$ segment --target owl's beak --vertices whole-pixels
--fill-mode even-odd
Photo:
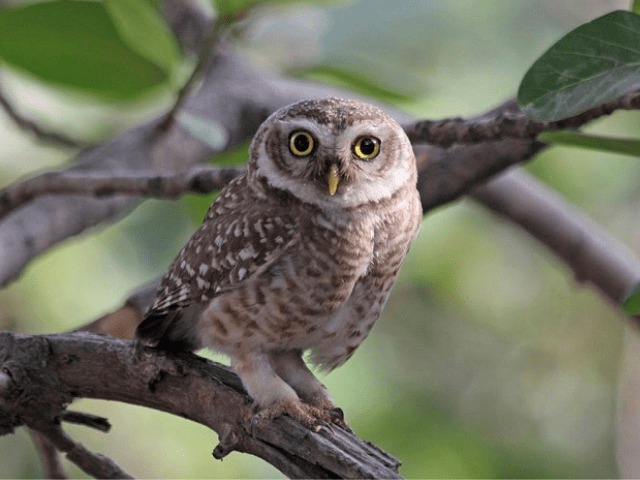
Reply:
[[[328,182],[329,192],[332,197],[336,192],[339,181],[338,169],[338,165],[334,163],[330,167]]]

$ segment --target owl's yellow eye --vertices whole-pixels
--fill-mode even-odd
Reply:
[[[380,142],[377,138],[369,136],[365,136],[359,138],[353,146],[353,150],[356,155],[361,159],[368,160],[372,159],[377,156],[380,150]]]
[[[308,132],[304,131],[296,131],[291,134],[289,138],[289,148],[292,153],[297,156],[302,157],[310,155],[314,149],[315,145],[315,142],[313,138]]]

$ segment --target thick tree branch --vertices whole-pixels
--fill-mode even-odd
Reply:
[[[418,189],[420,193],[424,213],[428,212],[434,208],[457,199],[466,194],[486,180],[510,167],[527,161],[547,146],[543,143],[529,140],[504,139],[499,141],[490,141],[476,145],[459,145],[446,149],[429,146],[419,145],[414,147],[419,167]]]
[[[502,217],[511,221],[531,234],[556,255],[572,270],[577,281],[588,283],[594,286],[617,307],[640,280],[640,260],[633,252],[605,232],[576,208],[567,203],[563,198],[531,177],[520,171],[513,171],[473,190],[472,198],[480,201]],[[638,318],[633,317],[633,321],[638,323]]]
[[[220,437],[220,444],[213,452],[220,459],[235,449],[264,459],[290,477],[325,478],[398,478],[399,461],[338,427],[324,428],[315,433],[285,416],[272,422],[251,426],[252,405],[237,376],[228,368],[192,354],[171,354],[143,346],[139,342],[123,341],[84,332],[45,336],[31,336],[2,332],[0,336],[0,373],[0,386],[0,433],[9,433],[16,427],[23,424],[44,434],[61,450],[90,474],[102,477],[127,476],[114,463],[87,451],[67,437],[58,425],[67,405],[75,398],[86,397],[120,401],[156,409],[193,420],[217,431]]]

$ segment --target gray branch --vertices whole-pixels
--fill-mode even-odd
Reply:
[[[535,139],[541,132],[577,128],[603,116],[608,115],[618,110],[635,110],[640,109],[640,92],[634,92],[602,105],[588,110],[578,115],[555,122],[537,122],[531,119],[519,109],[515,100],[511,100],[500,106],[478,117],[469,119],[458,118],[439,120],[420,120],[406,125],[405,130],[411,141],[415,143],[421,142],[446,147],[456,144],[478,143],[508,138],[517,139]]]
[[[622,302],[640,280],[640,261],[635,253],[608,234],[578,209],[572,206],[556,193],[521,171],[513,171],[473,190],[472,197],[481,202],[503,218],[512,222],[525,230],[538,240],[563,261],[572,271],[576,281],[590,284],[600,291],[614,306],[619,307]],[[640,325],[640,318],[632,317],[633,322]]]
[[[185,170],[165,173],[153,172],[135,172],[125,176],[115,176],[109,173],[91,171],[76,171],[48,172],[16,184],[0,192],[0,219],[11,211],[45,195],[82,195],[99,198],[119,194],[152,197],[174,198],[186,193],[194,193],[205,194],[221,188],[239,174],[244,169],[238,168],[219,168],[198,165]]]

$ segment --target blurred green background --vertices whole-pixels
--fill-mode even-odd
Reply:
[[[619,473],[616,464],[616,400],[625,326],[624,318],[594,291],[576,284],[569,270],[527,234],[498,219],[481,206],[466,198],[428,214],[383,314],[369,338],[346,365],[322,378],[356,433],[398,457],[404,463],[399,472],[406,477],[477,478],[504,477],[616,477]],[[257,11],[249,31],[238,43],[245,58],[283,73],[335,80],[332,70],[347,71],[378,86],[382,96],[416,117],[433,119],[477,114],[514,95],[527,68],[555,41],[574,27],[612,10],[629,7],[629,1],[521,0],[407,1],[362,0],[291,4]],[[51,333],[72,329],[120,306],[131,291],[161,274],[197,225],[189,212],[193,202],[183,199],[176,201],[148,200],[115,225],[94,229],[55,248],[33,261],[18,280],[0,292],[0,328],[30,333]],[[108,435],[69,425],[65,430],[92,450],[106,454],[136,477],[282,477],[277,471],[260,460],[234,452],[221,463],[211,458],[217,435],[202,426],[158,412],[113,402],[80,400],[71,408],[109,417],[113,427]],[[525,168],[556,189],[636,252],[640,249],[639,209],[640,166],[635,158],[554,147],[538,157]],[[166,109],[172,99],[166,91],[132,104],[107,104],[46,86],[27,75],[5,70],[2,76],[3,87],[30,118],[70,134],[99,141]],[[38,171],[65,166],[71,157],[68,152],[37,143],[0,114],[0,187]],[[20,428],[15,435],[0,437],[0,477],[35,478],[44,474],[28,433]],[[620,112],[589,127],[587,131],[618,136],[637,136],[640,120],[637,114]],[[68,463],[68,473],[77,478],[85,475]]]

